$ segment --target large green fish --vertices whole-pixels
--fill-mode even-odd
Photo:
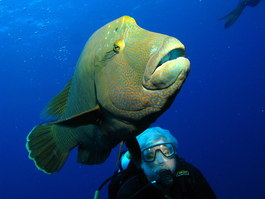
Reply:
[[[92,35],[85,46],[79,59],[73,76],[63,90],[46,106],[45,113],[51,118],[56,118],[55,121],[43,123],[34,127],[27,137],[27,148],[29,152],[29,158],[33,160],[38,168],[47,173],[59,172],[67,158],[71,149],[78,147],[78,163],[91,165],[103,163],[109,155],[112,148],[122,141],[126,141],[142,132],[164,112],[168,109],[188,75],[190,66],[189,60],[185,58],[185,50],[183,44],[175,38],[169,36],[148,31],[141,28],[137,25],[134,19],[128,16],[124,16],[109,23],[98,30]]]

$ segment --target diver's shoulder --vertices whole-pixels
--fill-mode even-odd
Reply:
[[[177,172],[181,172],[181,171],[185,173],[185,171],[187,175],[193,175],[199,173],[201,173],[199,169],[195,166],[189,162],[187,161],[183,158],[178,157],[177,160],[178,161]]]

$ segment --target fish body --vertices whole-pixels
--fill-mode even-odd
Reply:
[[[136,136],[144,130],[151,124],[165,111],[169,108],[188,75],[190,67],[190,62],[185,56],[185,50],[183,44],[174,37],[148,31],[138,26],[133,18],[126,15],[107,24],[95,32],[88,40],[78,60],[75,71],[71,79],[65,87],[47,106],[45,110],[46,115],[57,120],[43,123],[34,127],[27,137],[27,148],[29,152],[29,158],[33,160],[38,168],[47,173],[59,172],[65,162],[71,149],[78,147],[78,162],[90,165],[103,163],[109,155],[111,149],[121,142]]]

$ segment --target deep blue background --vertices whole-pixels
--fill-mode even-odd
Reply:
[[[93,166],[76,164],[76,150],[73,151],[63,169],[58,174],[48,175],[36,169],[32,161],[27,158],[25,139],[32,127],[42,121],[39,115],[42,109],[53,96],[57,94],[71,77],[77,60],[86,41],[93,32],[105,24],[123,15],[133,16],[142,28],[176,37],[184,43],[191,63],[191,72],[180,93],[169,110],[160,117],[154,125],[169,129],[177,138],[180,144],[179,154],[198,167],[204,174],[220,199],[265,199],[265,51],[265,2],[261,2],[256,8],[247,8],[237,22],[228,30],[223,29],[224,22],[216,20],[237,6],[238,0],[187,0],[183,1],[173,0],[136,0],[132,1],[116,0],[80,0],[76,1],[64,0],[0,0],[0,126],[0,199],[26,198],[31,199],[85,199],[92,198],[95,190],[116,168],[117,149],[113,150],[112,154],[104,164]],[[102,198],[106,198],[106,187],[102,192]]]

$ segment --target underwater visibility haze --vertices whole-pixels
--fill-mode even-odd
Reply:
[[[53,97],[61,91],[73,74],[79,57],[89,37],[97,30],[109,22],[125,15],[133,17],[139,26],[147,30],[175,37],[184,44],[187,58],[191,64],[191,70],[187,79],[173,103],[152,125],[170,130],[179,142],[178,154],[201,170],[218,197],[222,199],[265,199],[265,193],[265,87],[265,2],[261,0],[256,7],[246,6],[233,24],[227,30],[224,26],[225,22],[219,19],[235,9],[238,4],[237,0],[230,1],[190,0],[185,1],[171,0],[121,1],[53,0],[0,0],[0,78],[1,92],[0,109],[1,113],[0,170],[0,199],[34,198],[43,199],[91,199],[95,191],[105,179],[112,175],[117,168],[118,147],[114,148],[104,163],[96,165],[85,165],[77,163],[77,150],[73,149],[60,172],[50,175],[42,172],[36,168],[33,161],[29,159],[26,147],[26,137],[34,125],[47,121],[41,115],[42,110]],[[102,189],[100,198],[107,198],[107,186]],[[137,48],[144,48],[139,41]]]

